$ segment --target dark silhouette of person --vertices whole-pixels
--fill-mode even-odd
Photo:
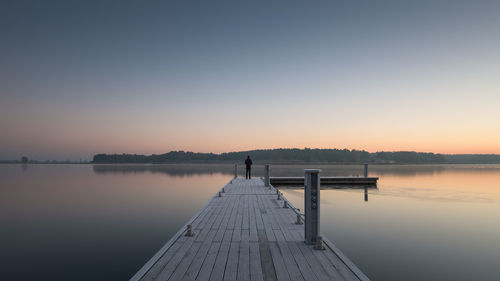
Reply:
[[[251,171],[252,159],[251,161],[250,156],[247,156],[247,159],[245,160],[246,170],[246,179],[251,179]]]

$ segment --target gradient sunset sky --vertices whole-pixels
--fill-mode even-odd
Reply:
[[[94,153],[121,153],[158,154],[173,150],[186,150],[198,152],[222,152],[263,148],[295,147],[364,149],[371,152],[385,150],[408,150],[445,153],[500,153],[500,1],[117,1],[1,1],[0,9],[0,159],[18,159],[23,155],[36,159],[90,159]]]

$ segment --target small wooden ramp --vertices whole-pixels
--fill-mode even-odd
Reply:
[[[370,280],[329,241],[325,238],[326,250],[314,250],[313,247],[304,243],[304,225],[295,223],[297,219],[297,211],[283,196],[277,201],[277,189],[265,187],[263,181],[259,179],[246,180],[240,178],[234,179],[220,190],[221,198],[218,192],[162,249],[129,280],[214,280],[263,280]],[[195,235],[191,237],[185,235],[187,225],[192,225]],[[290,208],[283,208],[284,200],[289,204]]]

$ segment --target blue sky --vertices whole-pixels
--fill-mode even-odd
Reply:
[[[23,1],[3,1],[0,5],[0,111],[0,159],[17,158],[25,154],[38,159],[89,159],[95,152],[160,153],[175,149],[218,152],[259,148],[294,147],[343,147],[370,150],[411,150],[453,153],[500,153],[499,113],[500,95],[498,79],[500,72],[500,1],[369,1]]]

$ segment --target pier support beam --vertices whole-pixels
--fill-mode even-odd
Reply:
[[[268,164],[266,164],[264,168],[264,179],[265,187],[270,187],[270,165]]]
[[[320,234],[320,184],[319,169],[304,169],[305,175],[305,185],[304,189],[305,193],[304,200],[305,198],[305,243],[310,244],[316,244],[317,241]]]

